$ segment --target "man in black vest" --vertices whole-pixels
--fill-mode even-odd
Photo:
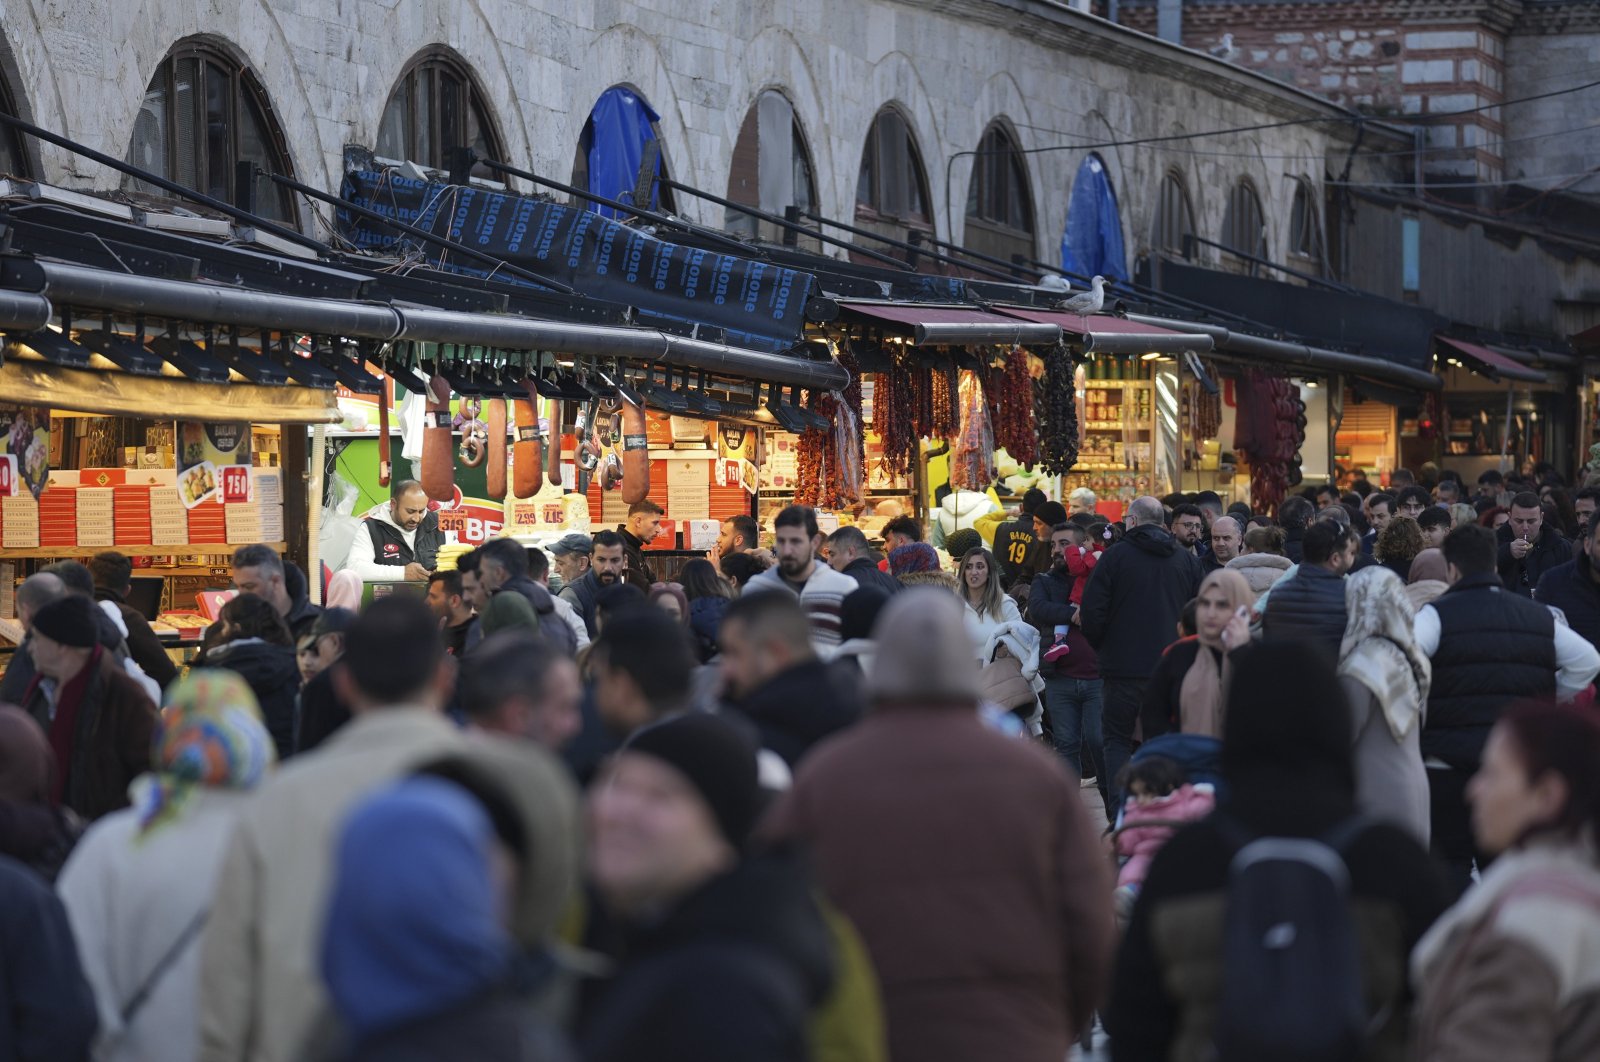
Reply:
[[[428,497],[419,482],[409,479],[398,484],[389,505],[373,508],[363,521],[362,527],[353,538],[344,569],[355,573],[363,582],[406,581],[425,582],[436,565],[437,553],[444,540],[436,514],[428,509]]]
[[[1568,627],[1556,624],[1549,609],[1507,590],[1496,571],[1496,541],[1492,531],[1475,524],[1454,528],[1442,546],[1451,588],[1417,615],[1415,627],[1418,648],[1432,659],[1433,671],[1421,748],[1429,779],[1433,853],[1444,862],[1457,893],[1466,889],[1476,853],[1465,795],[1466,784],[1478,768],[1490,730],[1506,708],[1523,699],[1569,698],[1588,687],[1600,669],[1600,652]]]
[[[1358,541],[1349,527],[1329,518],[1315,522],[1303,531],[1302,557],[1296,574],[1275,584],[1267,597],[1262,619],[1262,635],[1265,640],[1295,640],[1313,643],[1332,660],[1337,660],[1347,621],[1344,577],[1354,566],[1358,552]]]

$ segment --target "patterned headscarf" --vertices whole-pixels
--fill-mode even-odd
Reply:
[[[132,794],[143,832],[177,818],[196,786],[248,790],[258,785],[275,762],[275,746],[261,719],[256,698],[247,683],[234,671],[198,668],[169,688],[164,710],[152,738],[152,772],[135,781]]]
[[[888,556],[891,573],[896,576],[926,572],[936,572],[940,570],[938,555],[931,545],[920,542],[912,542],[893,549]]]

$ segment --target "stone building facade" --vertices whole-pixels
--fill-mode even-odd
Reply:
[[[1371,114],[1392,117],[1476,111],[1429,125],[1425,132],[1425,173],[1430,177],[1492,182],[1583,172],[1600,156],[1600,129],[1591,120],[1600,91],[1551,97],[1502,109],[1499,104],[1595,80],[1600,67],[1600,4],[1588,0],[1101,0],[1098,10],[1153,35],[1163,31],[1195,50],[1208,51],[1232,43],[1231,61]],[[1576,191],[1600,195],[1599,177],[1575,186]]]
[[[1281,261],[1290,251],[1296,197],[1316,215],[1325,172],[1340,172],[1354,140],[1349,112],[1312,94],[1327,90],[1318,80],[1302,88],[1157,40],[1048,0],[498,0],[242,0],[193,4],[140,0],[19,0],[5,4],[0,67],[17,113],[110,155],[127,158],[148,89],[178,46],[199,45],[255,85],[270,128],[296,178],[323,189],[338,189],[345,145],[378,143],[391,95],[419,55],[444,55],[471,80],[473,97],[507,162],[567,181],[590,108],[609,86],[628,86],[655,108],[666,173],[719,196],[728,192],[737,136],[762,92],[777,91],[788,101],[811,168],[819,213],[848,221],[855,212],[864,141],[884,107],[900,115],[922,161],[935,236],[962,243],[975,147],[996,127],[1021,154],[1035,258],[1057,262],[1071,181],[1094,145],[1287,122],[1300,123],[1191,141],[1098,147],[1119,202],[1129,261],[1150,248],[1175,180],[1199,235],[1217,238],[1233,191],[1245,183],[1259,199],[1265,256]],[[120,177],[57,148],[28,144],[25,165],[46,182],[88,189],[115,189]],[[721,225],[722,208],[681,195],[675,207],[694,220]],[[1342,99],[1379,98],[1386,89],[1341,85]],[[1405,144],[1369,130],[1363,149]],[[1388,40],[1345,41],[1347,58]]]

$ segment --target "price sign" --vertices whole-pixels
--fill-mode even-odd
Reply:
[[[248,502],[250,498],[251,479],[249,466],[235,465],[227,465],[218,469],[223,504]]]
[[[0,454],[0,496],[9,497],[17,495],[19,479],[16,454]]]

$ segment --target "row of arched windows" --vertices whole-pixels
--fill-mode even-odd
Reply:
[[[284,138],[263,88],[248,68],[212,45],[185,41],[164,60],[148,84],[126,157],[141,168],[223,200],[234,198],[239,162],[251,162],[262,171],[294,175]],[[389,93],[374,147],[380,157],[446,170],[454,148],[471,145],[481,158],[508,158],[486,99],[471,72],[448,51],[437,47],[414,57]],[[779,216],[791,205],[803,214],[818,209],[815,170],[804,130],[787,96],[768,89],[752,105],[740,128],[733,151],[726,199]],[[914,133],[904,114],[893,105],[882,108],[867,132],[858,171],[853,222],[864,229],[905,241],[934,236],[934,200]],[[1037,259],[1035,211],[1023,155],[1006,125],[997,120],[987,128],[973,154],[964,212],[965,248],[1004,262]],[[572,184],[608,198],[630,199],[647,142],[660,137],[656,114],[639,94],[618,86],[602,94],[584,127],[574,157]],[[1230,188],[1218,244],[1241,255],[1268,258],[1265,217],[1257,190],[1246,178]],[[1182,255],[1197,227],[1183,175],[1174,169],[1160,183],[1150,243],[1156,253]],[[1312,185],[1297,180],[1290,223],[1289,249],[1303,267],[1322,260],[1322,235]],[[258,212],[294,224],[297,212],[290,193],[269,181],[256,186]],[[1089,156],[1078,173],[1068,220],[1073,225],[1085,177],[1091,175],[1116,218],[1115,194],[1098,156]],[[0,170],[26,173],[26,155],[9,129],[0,139]],[[751,235],[770,235],[747,213],[729,208],[725,228]],[[671,189],[657,182],[653,206],[673,210]],[[471,175],[493,181],[499,176],[480,162]],[[160,193],[132,179],[123,186],[132,192]],[[0,103],[10,108],[6,87],[0,84]],[[657,175],[667,176],[658,152]]]

